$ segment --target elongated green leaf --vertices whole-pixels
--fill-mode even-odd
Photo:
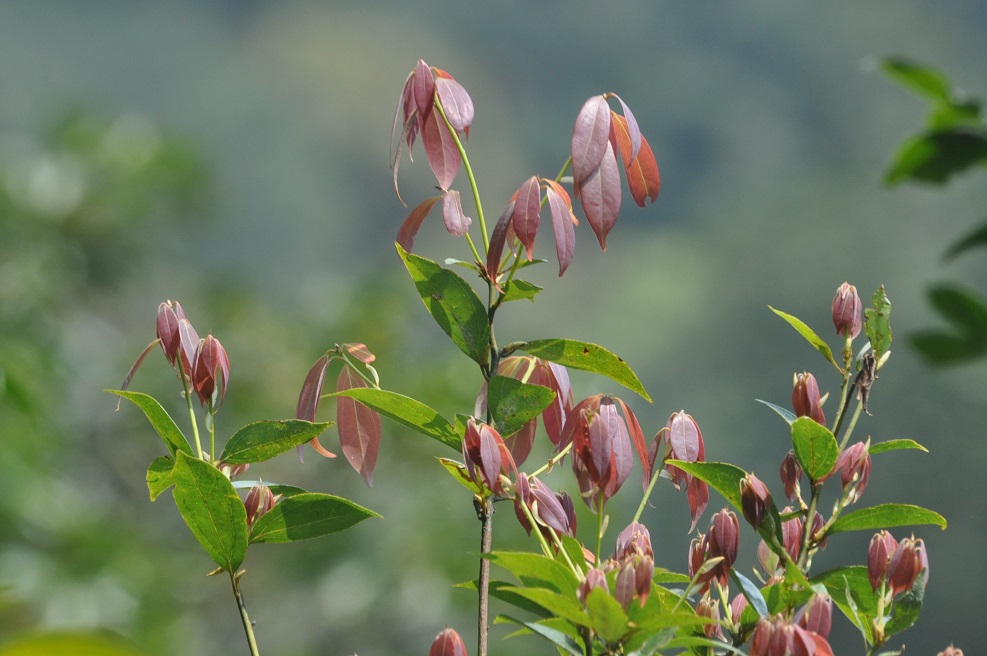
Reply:
[[[590,625],[603,640],[609,643],[617,643],[626,636],[629,630],[628,618],[621,606],[605,589],[597,587],[591,590],[586,599],[586,609]]]
[[[650,398],[638,377],[623,359],[599,345],[568,339],[543,339],[520,344],[517,348],[530,354],[571,368],[589,371],[605,376],[617,382],[651,402]]]
[[[488,362],[490,335],[486,309],[471,286],[456,274],[432,261],[405,251],[400,245],[396,243],[396,248],[416,286],[418,292],[427,309],[441,328],[464,353],[483,367]]]
[[[796,457],[803,470],[811,480],[816,481],[826,476],[831,472],[839,454],[839,447],[835,438],[829,429],[808,417],[799,417],[792,425],[792,441]]]
[[[504,302],[519,300],[529,300],[534,301],[535,296],[544,288],[526,281],[518,279],[515,279],[508,282],[504,287]]]
[[[472,480],[469,475],[466,467],[464,464],[454,460],[441,457],[437,459],[442,467],[449,472],[451,476],[473,494],[483,495],[485,488],[482,484]]]
[[[319,435],[332,425],[332,422],[317,423],[296,419],[275,421],[260,421],[249,424],[237,431],[229,440],[220,458],[220,462],[232,465],[255,463],[265,461],[306,443]]]
[[[444,417],[428,406],[412,398],[390,391],[371,388],[353,388],[328,395],[332,396],[346,396],[354,399],[394,421],[419,433],[434,439],[457,451],[461,451],[461,437]]]
[[[881,60],[880,69],[888,77],[933,101],[940,103],[947,103],[951,101],[951,90],[949,82],[941,72],[933,68],[912,61],[897,57],[891,57]]]
[[[927,525],[935,525],[945,530],[948,524],[944,517],[934,511],[913,505],[888,503],[858,510],[841,516],[831,527],[829,533],[834,533],[864,530],[865,531],[904,526]]]
[[[734,568],[732,568],[730,574],[733,579],[741,590],[744,596],[757,613],[759,617],[767,617],[769,614],[768,606],[758,587],[749,579]]]
[[[85,656],[146,656],[147,652],[142,651],[122,638],[107,631],[95,631],[65,630],[21,637],[0,646],[0,656],[52,656],[56,655]]]
[[[674,638],[668,642],[668,647],[675,648],[708,647],[712,648],[714,653],[731,653],[740,656],[746,656],[744,652],[739,649],[719,640],[702,637],[688,636]],[[697,650],[691,650],[691,653],[697,653]]]
[[[769,309],[787,322],[833,365],[836,369],[842,373],[842,368],[836,361],[828,344],[821,338],[806,324],[796,317],[776,309],[768,305]]]
[[[122,397],[130,401],[142,410],[154,429],[170,451],[171,455],[175,456],[178,451],[182,451],[190,455],[194,454],[188,441],[174,421],[157,401],[149,395],[137,392],[107,389],[105,391]]]
[[[983,342],[987,341],[987,307],[982,296],[975,291],[953,284],[940,284],[931,288],[928,293],[929,301],[942,317],[949,321],[958,333]]]
[[[868,450],[871,455],[890,451],[910,449],[916,449],[925,452],[929,452],[924,446],[913,440],[909,439],[897,439],[871,444]]]
[[[981,337],[975,337],[968,335],[959,335],[940,330],[925,330],[910,334],[910,343],[928,363],[934,365],[948,365],[961,363],[987,356],[987,341]]]
[[[516,619],[506,615],[501,615],[504,619],[516,624],[527,628],[533,633],[547,639],[558,647],[559,650],[572,656],[583,656],[584,652],[580,645],[572,638],[563,632],[559,630],[541,623],[533,622],[527,622]]]
[[[487,554],[483,556],[511,573],[526,586],[546,588],[558,593],[565,595],[575,596],[578,585],[578,581],[569,568],[559,562],[539,554],[527,552],[509,552],[499,551]]]
[[[740,481],[746,476],[746,472],[738,467],[729,463],[709,462],[688,462],[668,459],[667,464],[673,465],[702,480],[717,491],[737,510],[741,510]]]
[[[250,533],[250,542],[283,543],[315,538],[342,531],[370,517],[380,517],[377,513],[362,507],[346,499],[332,495],[308,492],[287,497],[256,521]]]
[[[965,235],[954,243],[943,253],[943,260],[951,260],[966,251],[973,248],[987,246],[987,223],[984,223]]]
[[[812,578],[812,583],[821,583],[825,586],[833,601],[848,619],[869,639],[873,639],[871,624],[877,613],[878,596],[870,585],[867,566],[849,566],[827,571]]]
[[[761,399],[754,399],[758,402],[767,406],[773,410],[791,426],[791,425],[798,417],[791,411],[785,408]]]
[[[170,457],[166,456],[160,456],[153,461],[149,467],[147,472],[146,479],[150,495],[150,501],[155,501],[158,496],[168,489],[174,484],[172,474],[174,464],[174,460]]]
[[[179,512],[202,547],[219,566],[230,572],[235,572],[244,559],[247,546],[247,533],[246,510],[229,479],[213,465],[179,452],[173,470],[174,490],[173,495]]]
[[[550,613],[571,623],[576,626],[589,627],[589,619],[582,605],[575,597],[563,595],[545,588],[511,587],[506,587],[501,590],[527,599]]]
[[[864,309],[864,331],[870,341],[875,357],[879,361],[884,353],[889,350],[892,340],[892,333],[890,325],[890,318],[891,304],[882,285],[873,295],[873,307]]]
[[[628,656],[652,656],[661,648],[668,644],[670,640],[674,637],[675,628],[669,627],[652,634],[644,640],[640,647],[631,652]]]
[[[502,581],[491,580],[489,590],[490,596],[542,618],[555,618],[555,613],[547,610],[538,604],[513,592],[519,588]],[[454,587],[477,592],[478,588],[476,579],[455,584]]]
[[[974,165],[982,165],[987,159],[987,134],[981,129],[960,125],[926,131],[905,141],[893,157],[889,168],[885,175],[886,184],[893,185],[906,180],[914,180],[942,185],[953,176],[965,171]]]
[[[505,438],[517,432],[549,406],[555,398],[555,393],[548,388],[540,385],[527,384],[510,377],[497,375],[492,377],[488,383],[488,408],[493,418],[495,427]]]

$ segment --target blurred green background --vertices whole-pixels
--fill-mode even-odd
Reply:
[[[877,458],[864,503],[911,502],[937,509],[950,519],[948,532],[920,529],[932,559],[927,605],[918,627],[903,635],[910,654],[933,654],[952,641],[974,653],[985,595],[984,438],[987,378],[983,362],[944,370],[927,367],[904,345],[906,335],[937,322],[924,297],[929,283],[947,276],[986,286],[983,257],[942,264],[941,252],[983,215],[987,194],[982,173],[964,175],[947,187],[883,187],[882,174],[897,145],[923,122],[925,105],[874,71],[873,58],[899,54],[939,67],[974,94],[986,95],[987,6],[975,0],[796,3],[259,2],[254,1],[150,2],[0,2],[0,639],[30,628],[110,628],[155,654],[242,654],[243,636],[227,582],[204,577],[211,567],[167,498],[148,503],[144,469],[163,449],[140,415],[99,390],[119,386],[132,360],[153,337],[157,303],[178,298],[200,333],[213,332],[230,352],[233,381],[219,421],[220,436],[255,419],[289,417],[309,364],[335,342],[364,341],[378,356],[383,386],[420,398],[448,415],[470,410],[481,378],[427,317],[392,247],[405,210],[394,197],[388,165],[388,134],[400,86],[418,58],[449,71],[471,92],[477,111],[468,146],[489,215],[498,215],[510,194],[529,174],[554,175],[565,158],[575,114],[589,95],[615,90],[630,104],[657,155],[663,178],[659,202],[641,211],[628,203],[603,255],[583,225],[573,264],[562,281],[546,265],[535,280],[547,286],[535,305],[517,303],[500,314],[500,341],[565,336],[604,344],[630,361],[656,402],[649,406],[605,380],[574,374],[577,395],[613,392],[629,400],[650,436],[679,408],[694,415],[703,429],[708,457],[755,470],[775,490],[788,430],[756,397],[787,405],[794,371],[813,370],[825,390],[838,380],[822,359],[766,307],[770,302],[831,336],[829,306],[838,284],[849,279],[866,299],[880,283],[887,287],[897,341],[857,433],[879,440],[908,437],[927,445],[931,453],[899,452]],[[424,654],[436,632],[451,624],[472,644],[473,598],[449,584],[475,577],[478,527],[469,497],[433,461],[443,448],[385,421],[385,438],[372,490],[343,461],[285,457],[255,468],[262,478],[347,496],[385,516],[327,540],[250,549],[244,588],[263,653],[291,656],[322,654]],[[685,570],[688,517],[686,500],[662,484],[646,514],[660,565]],[[132,383],[178,411],[175,380],[156,352]],[[469,257],[432,216],[415,248],[429,258]],[[815,568],[864,562],[869,534],[835,539]],[[411,205],[432,193],[423,157],[402,167],[402,192]],[[530,547],[507,508],[497,515],[495,547]],[[532,637],[502,644],[497,626],[493,653],[546,653]],[[860,653],[860,642],[846,621],[837,619],[837,653]],[[631,485],[612,509],[615,528],[628,520],[639,501]],[[537,248],[544,258],[553,254],[547,234]],[[548,482],[572,489],[561,470]],[[747,532],[743,548],[752,557],[755,539]]]

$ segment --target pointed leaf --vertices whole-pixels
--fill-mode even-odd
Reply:
[[[464,464],[448,458],[439,457],[437,459],[442,467],[451,474],[450,475],[474,495],[483,495],[485,491],[485,487],[473,480]]]
[[[453,235],[458,237],[466,234],[473,220],[464,214],[461,203],[460,193],[456,190],[449,190],[442,195],[443,203],[442,207],[444,224],[448,232]]]
[[[765,405],[772,409],[790,425],[797,419],[797,416],[791,411],[786,408],[777,405],[760,399],[755,399],[756,401]]]
[[[885,627],[885,635],[889,637],[905,630],[914,625],[918,618],[923,605],[926,583],[924,576],[918,576],[911,589],[895,601],[892,617]]]
[[[262,462],[302,445],[316,438],[330,426],[333,422],[315,423],[303,420],[294,419],[277,421],[265,420],[251,423],[238,430],[228,441],[219,461],[230,465]]]
[[[431,168],[436,178],[439,188],[444,191],[449,189],[461,165],[461,156],[454,139],[447,127],[439,112],[433,111],[424,117],[421,139]]]
[[[108,389],[107,392],[117,395],[129,400],[142,410],[154,429],[165,444],[173,457],[179,452],[184,452],[193,456],[193,449],[175,422],[155,399],[149,395],[137,392]]]
[[[842,373],[842,369],[837,363],[828,344],[819,337],[815,332],[799,319],[793,316],[778,310],[768,305],[769,309],[777,315],[784,319],[794,328],[838,370]]]
[[[602,250],[606,251],[606,238],[616,221],[619,211],[621,199],[621,189],[618,165],[609,139],[606,143],[603,157],[598,167],[579,186],[579,195],[585,215],[599,242]]]
[[[343,343],[341,348],[346,350],[347,353],[361,362],[365,364],[370,364],[376,360],[376,356],[372,353],[371,353],[366,345],[361,343]]]
[[[878,596],[871,587],[866,566],[849,566],[827,571],[810,579],[812,583],[820,583],[825,586],[833,602],[843,613],[868,639],[872,641],[871,622],[877,615]]]
[[[931,100],[948,104],[951,100],[951,92],[949,83],[942,73],[932,68],[898,57],[884,58],[880,63],[880,68],[886,76],[908,87]]]
[[[517,349],[548,361],[572,368],[593,372],[607,377],[635,392],[650,402],[651,400],[638,377],[623,359],[599,345],[575,340],[554,338],[531,341],[518,345]]]
[[[574,595],[563,595],[546,588],[536,587],[504,587],[501,591],[510,593],[533,602],[553,615],[565,620],[578,627],[589,627],[589,620],[583,607]]]
[[[623,117],[613,114],[612,128],[618,148],[622,156],[622,160],[630,191],[635,202],[639,207],[644,207],[648,198],[653,202],[657,199],[660,189],[660,173],[652,150],[646,139],[640,136],[640,145],[635,152],[627,121]],[[632,158],[631,151],[635,153]]]
[[[987,222],[972,231],[951,245],[943,255],[943,260],[951,260],[969,249],[987,246]]]
[[[575,185],[579,187],[599,168],[609,141],[611,112],[605,98],[601,95],[592,97],[586,101],[577,116],[574,127],[571,147],[572,165]]]
[[[895,439],[871,444],[867,451],[872,455],[889,451],[908,449],[915,449],[927,452],[929,450],[915,441],[910,439]]]
[[[410,93],[419,115],[424,116],[431,112],[433,104],[436,85],[432,71],[425,61],[419,59],[415,69],[410,78],[411,86]]]
[[[586,607],[590,625],[603,640],[609,643],[616,643],[625,637],[629,630],[627,616],[619,603],[604,588],[594,588],[586,597]]]
[[[964,126],[958,126],[924,132],[905,141],[893,157],[892,162],[885,176],[885,182],[890,185],[898,184],[904,180],[913,180],[937,184],[944,184],[953,176],[963,172],[975,165],[981,165],[987,162],[987,131]]]
[[[535,418],[555,400],[555,393],[546,387],[523,383],[513,378],[499,375],[492,377],[488,384],[488,408],[493,418],[495,427],[504,438],[522,429],[528,421]]]
[[[228,572],[235,572],[243,562],[247,546],[247,519],[245,507],[228,478],[213,465],[179,452],[173,470],[174,490],[173,495],[177,508],[188,526],[202,547],[218,565]]]
[[[560,277],[564,273],[571,261],[574,253],[575,241],[574,227],[577,223],[577,219],[573,213],[571,199],[563,187],[553,180],[547,180],[546,195],[552,218]]]
[[[311,368],[304,381],[296,408],[296,418],[314,423],[320,399],[326,370],[331,359],[329,355],[325,354],[318,359]]]
[[[623,128],[627,132],[630,146],[626,157],[625,163],[636,158],[642,145],[643,138],[636,119],[630,109],[619,95],[613,94],[618,100],[622,109],[623,117],[613,114],[612,118],[620,118]]]
[[[337,416],[338,428],[342,450],[350,464],[362,477],[368,486],[373,485],[373,473],[379,450],[381,435],[381,424],[379,414],[350,397],[340,396],[337,400]],[[355,388],[367,388],[366,382],[348,366],[343,366],[337,380],[337,392]]]
[[[356,400],[368,407],[408,428],[439,441],[458,452],[460,451],[461,439],[449,422],[433,409],[412,398],[390,391],[371,388],[354,388],[338,392],[333,396],[345,396]]]
[[[529,260],[533,259],[533,251],[536,235],[540,221],[540,210],[541,204],[539,180],[536,176],[532,176],[522,184],[515,194],[514,199],[514,209],[511,221],[515,232],[525,248]]]
[[[444,195],[430,197],[418,205],[408,216],[402,224],[399,230],[396,240],[406,251],[412,252],[415,238],[424,220],[438,201],[444,197]]]
[[[405,264],[427,309],[441,328],[463,352],[483,367],[488,361],[490,336],[486,309],[474,290],[462,278],[432,261],[406,252],[397,244],[398,252]]]
[[[889,323],[891,304],[886,295],[883,285],[873,294],[873,308],[864,309],[864,331],[870,342],[876,359],[880,361],[881,357],[890,347],[892,339],[892,331]]]
[[[548,640],[558,647],[560,652],[572,656],[583,656],[584,652],[583,648],[571,637],[559,630],[540,623],[521,621],[506,615],[501,615],[504,619],[527,628],[533,633],[542,637]]]
[[[256,521],[250,533],[250,542],[275,543],[284,543],[320,537],[345,530],[370,517],[380,517],[377,513],[362,507],[346,499],[332,495],[315,493],[301,493],[284,499]]]
[[[474,105],[469,95],[463,86],[442,71],[435,79],[435,90],[450,125],[458,132],[463,132],[468,136],[469,130],[474,118]]]
[[[888,503],[862,509],[843,515],[830,527],[829,534],[850,531],[864,531],[877,530],[902,526],[931,525],[939,526],[944,531],[947,527],[947,520],[936,512],[917,506],[905,504]]]
[[[975,292],[953,284],[938,284],[928,291],[929,301],[942,317],[951,322],[959,333],[968,336],[972,340],[987,341],[987,309],[982,298]]]
[[[755,610],[759,617],[767,617],[769,614],[767,604],[758,587],[749,579],[742,574],[735,568],[731,568],[730,576],[741,590],[744,596]]]
[[[568,567],[557,561],[540,554],[525,552],[496,551],[482,556],[508,571],[527,587],[546,588],[560,594],[575,597],[579,582]]]
[[[796,458],[806,475],[813,481],[817,481],[826,477],[833,469],[839,454],[839,447],[835,438],[830,430],[808,417],[800,417],[792,423],[791,429],[793,446]]]
[[[517,279],[513,279],[506,283],[503,288],[504,294],[503,302],[507,302],[517,300],[534,300],[535,296],[544,288],[523,280]]]
[[[157,497],[173,485],[172,471],[174,465],[174,461],[171,457],[165,456],[161,456],[153,460],[147,471],[146,480],[150,495],[150,501],[155,501]]]
[[[490,237],[490,242],[487,254],[486,270],[489,278],[496,283],[500,273],[500,265],[504,250],[510,230],[515,203],[511,202],[508,207],[499,219]]]

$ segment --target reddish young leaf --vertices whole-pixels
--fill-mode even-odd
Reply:
[[[611,112],[605,98],[601,95],[592,97],[585,102],[576,118],[571,145],[572,166],[575,186],[580,189],[584,183],[600,166],[609,140]]]
[[[519,239],[524,246],[529,260],[533,260],[533,249],[536,235],[540,220],[540,186],[537,176],[532,176],[515,192],[514,209],[511,222],[513,228]]]
[[[437,77],[435,84],[435,90],[442,107],[451,126],[458,132],[463,132],[467,138],[474,116],[474,108],[472,100],[464,87],[443,71],[437,69]]]
[[[429,651],[429,656],[468,656],[466,648],[464,643],[460,636],[452,628],[447,628],[437,635]]]
[[[196,351],[198,350],[200,339],[194,328],[186,318],[182,317],[178,323],[178,330],[180,342],[180,351],[182,372],[186,378],[191,376]]]
[[[623,114],[623,122],[626,126],[629,136],[631,148],[628,154],[630,160],[636,158],[642,143],[642,136],[637,122],[633,114],[622,98],[615,94],[611,94],[619,101]],[[614,119],[618,116],[614,114]]]
[[[632,468],[633,460],[626,424],[617,411],[613,398],[607,396],[601,400],[599,408],[599,417],[598,422],[611,446],[611,457],[604,487],[607,499],[614,496],[628,476]]]
[[[689,532],[694,531],[700,518],[708,504],[709,496],[708,485],[700,479],[692,477],[687,486],[686,493],[690,508],[690,512],[692,523]]]
[[[432,110],[435,91],[435,83],[431,69],[421,58],[417,63],[416,68],[411,77],[412,85],[410,95],[413,100],[414,104],[419,116],[426,116]],[[405,117],[407,120],[408,114],[407,107]]]
[[[411,252],[414,244],[414,240],[424,220],[434,206],[443,196],[435,196],[427,199],[417,206],[408,216],[402,224],[399,230],[396,240],[406,252]]]
[[[497,279],[499,275],[499,269],[501,260],[511,226],[511,219],[514,211],[515,203],[511,202],[496,224],[490,238],[490,242],[487,254],[486,273],[490,280],[497,284]]]
[[[565,421],[573,406],[573,399],[567,370],[563,367],[554,363],[538,360],[536,366],[529,379],[530,383],[544,386],[554,391],[556,396],[552,403],[548,406],[542,414],[543,425],[548,436],[552,443],[558,447],[562,439]]]
[[[534,418],[524,425],[522,429],[513,435],[504,439],[506,445],[516,466],[521,466],[530,454],[536,434],[537,421]]]
[[[624,117],[614,114],[612,125],[614,136],[621,154],[626,176],[633,199],[639,206],[644,207],[646,199],[650,198],[653,203],[659,194],[660,184],[659,170],[650,146],[644,137],[640,137],[641,143],[636,156],[632,157],[631,152],[633,148],[632,141],[627,122]]]
[[[370,352],[366,345],[361,343],[347,343],[340,346],[344,349],[352,356],[365,364],[369,364],[375,361],[376,356]]]
[[[373,472],[378,454],[381,435],[381,421],[377,413],[351,398],[340,395],[337,399],[337,416],[338,428],[342,450],[348,461],[363,478],[368,486],[373,485]],[[337,382],[336,391],[367,387],[366,382],[349,367],[345,365],[340,372]]]
[[[626,422],[629,436],[641,462],[643,473],[643,489],[647,490],[647,487],[650,482],[650,462],[648,450],[642,429],[635,415],[622,399],[614,398],[614,400],[620,407]]]
[[[462,208],[460,194],[457,190],[449,190],[444,193],[442,206],[443,218],[447,231],[451,234],[458,237],[467,233],[472,221],[471,218],[465,215]]]
[[[621,189],[618,166],[613,148],[609,139],[606,142],[604,155],[598,167],[580,186],[580,199],[589,224],[596,235],[602,250],[606,251],[606,238],[616,221],[619,211],[621,196]]]
[[[575,239],[574,227],[578,222],[572,210],[571,200],[568,194],[562,186],[553,180],[546,180],[546,195],[551,213],[556,245],[557,256],[559,264],[559,276],[561,277],[571,261],[574,253]]]
[[[296,409],[296,418],[314,422],[322,390],[326,370],[331,359],[327,353],[317,360],[309,372],[303,384]],[[316,451],[325,457],[332,458],[337,456],[323,448],[317,437],[312,439],[309,443]],[[301,447],[298,447],[298,454],[301,458]]]
[[[430,166],[437,180],[439,187],[444,191],[450,187],[457,173],[461,163],[461,157],[453,138],[439,113],[433,111],[423,118],[422,140]]]

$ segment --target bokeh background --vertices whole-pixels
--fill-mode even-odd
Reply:
[[[243,653],[243,636],[227,583],[204,575],[213,567],[181,522],[168,496],[148,502],[144,469],[163,449],[139,413],[100,391],[119,386],[131,362],[153,337],[157,303],[178,298],[201,333],[212,331],[230,352],[233,374],[219,434],[256,419],[290,417],[307,367],[334,342],[365,341],[376,354],[384,387],[418,397],[448,415],[469,411],[481,378],[427,317],[392,247],[405,213],[391,189],[387,139],[400,86],[418,58],[449,71],[470,91],[478,111],[468,146],[489,216],[499,214],[510,193],[530,174],[554,175],[566,157],[574,116],[589,95],[616,90],[632,107],[660,162],[663,192],[645,211],[627,204],[603,254],[585,226],[579,231],[575,261],[561,281],[547,265],[534,278],[546,287],[536,304],[516,303],[500,315],[500,340],[566,336],[604,344],[631,362],[655,401],[650,405],[603,379],[574,374],[577,393],[622,393],[652,435],[674,411],[685,408],[702,425],[709,459],[734,461],[779,489],[776,470],[787,448],[787,428],[758,398],[788,405],[793,371],[814,370],[824,389],[835,389],[836,373],[766,305],[789,311],[831,337],[829,305],[838,284],[849,279],[866,299],[882,283],[892,300],[896,343],[857,433],[879,440],[908,437],[927,445],[931,453],[898,452],[878,457],[864,502],[911,501],[947,515],[949,530],[919,529],[933,560],[927,604],[918,626],[902,636],[910,654],[933,654],[951,642],[977,653],[985,598],[984,425],[987,372],[982,362],[940,370],[924,364],[906,344],[908,334],[937,323],[924,291],[936,279],[987,282],[982,256],[942,263],[941,252],[982,217],[987,194],[982,173],[962,176],[946,187],[883,186],[882,175],[897,145],[924,121],[924,104],[874,71],[875,58],[899,54],[939,67],[974,95],[986,95],[987,6],[976,0],[935,2],[728,3],[326,2],[231,0],[147,2],[46,0],[0,4],[0,638],[35,629],[108,627],[161,656]],[[374,488],[368,489],[344,461],[285,457],[256,468],[261,477],[346,496],[384,515],[343,534],[303,544],[254,547],[246,563],[245,591],[264,654],[424,654],[436,632],[451,624],[472,643],[473,597],[450,585],[475,577],[478,527],[469,497],[433,460],[444,448],[387,422]],[[660,565],[684,571],[689,537],[686,500],[663,484],[646,514]],[[155,352],[132,383],[177,411],[182,406],[168,364]],[[818,557],[815,568],[864,562],[869,535],[851,533]],[[432,217],[415,248],[429,258],[469,257]],[[402,167],[402,194],[414,205],[432,192],[424,157]],[[530,547],[507,509],[497,515],[496,547]],[[533,637],[499,643],[507,628],[494,628],[494,653],[546,653]],[[640,500],[630,486],[612,509],[612,526],[623,526]],[[837,620],[837,653],[863,653],[849,622]],[[751,565],[755,538],[745,532],[744,549]],[[554,251],[546,235],[537,248],[548,259]],[[562,470],[549,483],[572,489]]]

